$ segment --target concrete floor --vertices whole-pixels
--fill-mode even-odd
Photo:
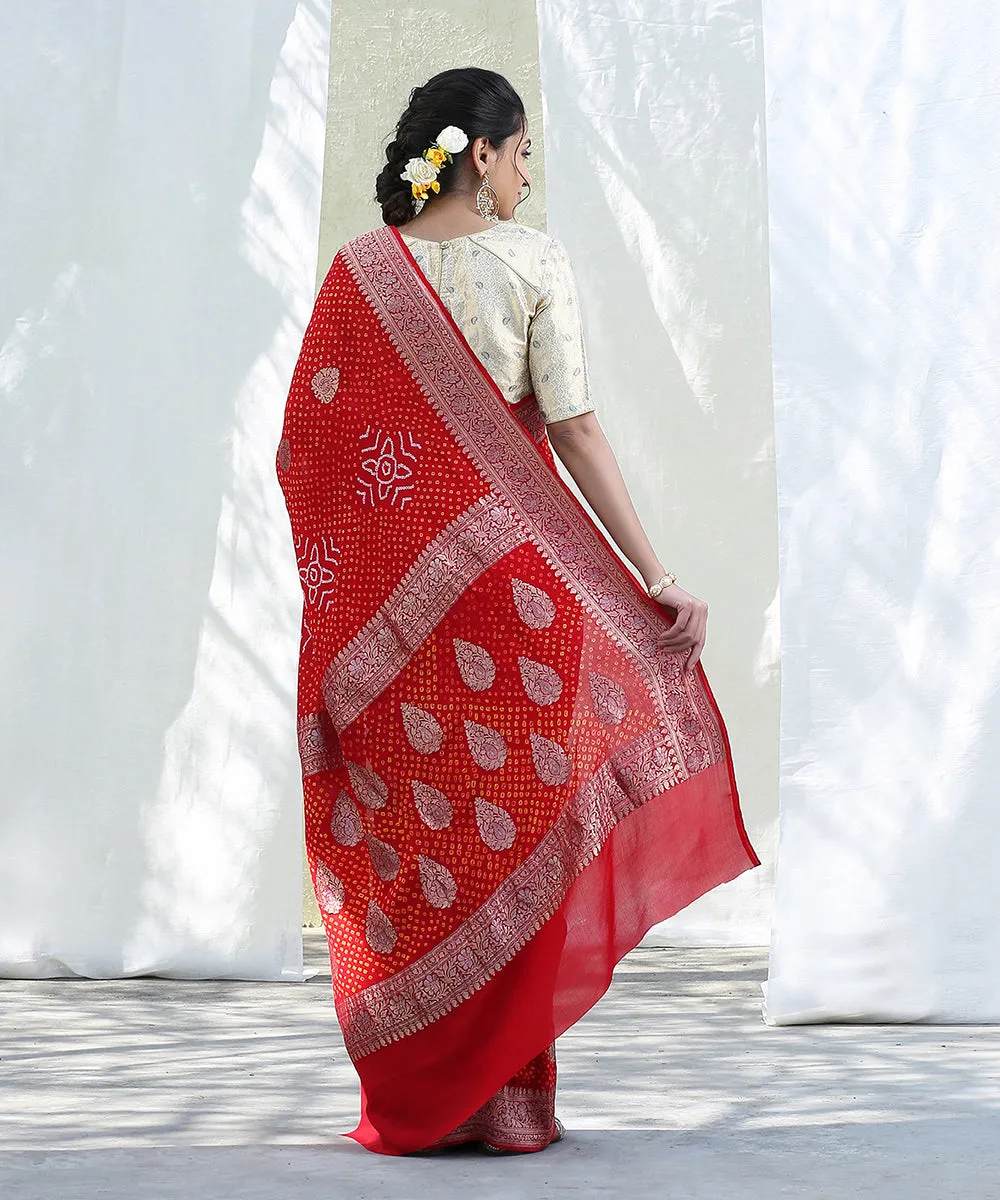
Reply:
[[[336,1134],[354,1125],[358,1091],[335,1021],[322,933],[307,932],[307,960],[321,972],[307,984],[165,981],[0,981],[0,1195],[5,1200],[133,1199],[270,1200],[357,1198],[604,1196],[691,1198],[839,1198],[1000,1200],[1000,1026],[858,1026],[766,1027],[759,1017],[764,951],[640,948],[622,963],[609,995],[558,1044],[560,1114],[569,1129],[566,1141],[534,1156],[492,1159],[464,1150],[432,1159],[390,1159],[370,1154]]]

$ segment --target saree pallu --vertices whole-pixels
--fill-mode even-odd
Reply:
[[[509,407],[393,226],[364,234],[341,247],[321,288],[293,376],[276,463],[293,533],[304,598],[298,676],[298,720],[307,854],[330,948],[334,999],[346,1046],[361,1080],[361,1122],[351,1136],[373,1151],[399,1155],[505,1127],[510,1146],[527,1145],[551,1114],[555,1040],[606,992],[614,966],[654,924],[759,862],[742,823],[727,734],[701,664],[684,680],[680,656],[656,645],[672,618],[646,594],[557,472],[541,413],[532,395]]]

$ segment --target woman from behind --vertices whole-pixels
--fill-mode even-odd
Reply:
[[[530,134],[521,100],[504,76],[474,67],[445,71],[412,91],[376,185],[384,223],[340,247],[315,304],[289,394],[276,464],[290,517],[304,596],[297,709],[308,857],[329,943],[337,1014],[361,1084],[361,1120],[352,1137],[377,1153],[404,1154],[469,1142],[500,1152],[540,1151],[562,1135],[555,1113],[555,1040],[605,993],[614,967],[650,927],[758,862],[743,827],[726,729],[700,663],[708,608],[667,573],[640,524],[591,399],[575,278],[563,243],[513,219],[529,179]],[[639,582],[558,474],[553,448],[643,584]]]

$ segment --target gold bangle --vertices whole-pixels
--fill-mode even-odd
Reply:
[[[648,594],[653,598],[657,598],[664,588],[672,584],[676,581],[676,575],[673,573],[666,573],[655,583],[648,588]]]

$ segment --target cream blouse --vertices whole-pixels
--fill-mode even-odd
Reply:
[[[533,391],[547,424],[596,409],[590,399],[587,363],[574,273],[564,245],[554,237],[512,221],[502,221],[485,230],[439,242],[413,237],[400,227],[399,232],[419,266],[510,405]]]

